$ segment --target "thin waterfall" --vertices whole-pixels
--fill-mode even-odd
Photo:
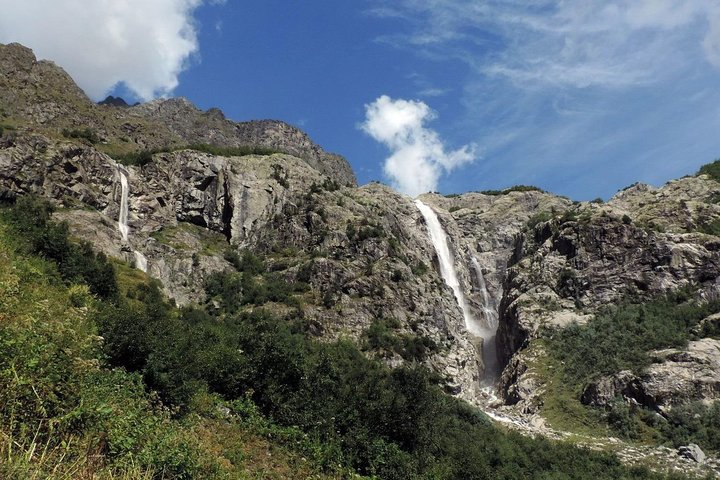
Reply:
[[[490,297],[481,267],[477,259],[473,256],[471,262],[476,275],[476,281],[482,297],[483,325],[484,329],[489,333],[484,337],[483,350],[483,356],[494,360],[486,363],[486,378],[495,378],[498,374],[498,367],[496,345],[496,334],[499,323],[499,316]]]
[[[135,263],[136,267],[144,272],[147,272],[147,258],[140,252],[136,250],[134,253],[135,259]]]
[[[129,200],[129,185],[126,173],[121,167],[118,167],[118,172],[120,177],[121,189],[120,211],[118,221],[118,228],[124,242],[128,242],[129,230],[128,222]]]
[[[129,239],[129,227],[128,223],[129,209],[129,184],[126,172],[123,168],[118,165],[117,170],[120,178],[121,190],[120,210],[118,220],[118,229],[121,235],[123,242],[128,243]],[[136,267],[144,272],[147,272],[147,258],[140,252],[136,250],[132,253],[134,253]]]
[[[453,256],[448,244],[448,236],[433,209],[419,200],[415,200],[415,204],[425,220],[431,240],[438,256],[441,276],[447,285],[451,287],[457,302],[463,314],[465,326],[469,333],[483,340],[482,345],[483,362],[485,366],[485,379],[494,378],[497,370],[497,358],[495,348],[495,331],[479,322],[473,315],[459,281],[456,271]]]

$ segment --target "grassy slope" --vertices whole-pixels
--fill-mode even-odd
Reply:
[[[7,225],[0,221],[0,478],[148,478],[169,477],[178,472],[192,472],[193,476],[207,478],[323,478],[309,462],[268,438],[272,432],[255,416],[225,418],[218,412],[219,401],[210,395],[196,400],[196,413],[178,422],[145,391],[138,376],[104,368],[95,326],[90,315],[97,302],[83,285],[66,286],[58,277],[53,264],[35,257],[19,254]],[[137,271],[121,266],[119,273],[121,288],[147,280]]]

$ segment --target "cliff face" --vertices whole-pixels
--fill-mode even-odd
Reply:
[[[541,222],[519,235],[515,242],[515,253],[506,277],[500,311],[500,328],[498,334],[498,349],[508,366],[504,371],[500,388],[505,400],[528,412],[537,411],[543,403],[541,379],[530,366],[536,361],[537,351],[529,348],[545,327],[562,328],[572,323],[586,323],[600,310],[630,297],[639,301],[691,286],[699,289],[699,299],[715,299],[720,291],[720,255],[718,237],[701,231],[718,220],[719,214],[716,198],[720,191],[720,184],[704,175],[673,181],[659,189],[638,185],[619,193],[606,204],[583,204],[575,206],[563,215]],[[710,399],[715,397],[716,386],[714,381],[697,380],[703,386],[696,388],[678,382],[672,387],[671,377],[688,377],[692,363],[705,365],[705,375],[717,377],[720,372],[714,367],[719,357],[703,362],[678,363],[670,352],[656,354],[658,365],[651,367],[641,385],[646,392],[635,396],[637,401],[651,407],[691,399]],[[691,343],[688,351],[693,352],[699,346]],[[658,388],[664,393],[656,394],[649,392]],[[664,400],[650,401],[650,396]],[[702,348],[706,354],[713,349]]]
[[[204,281],[213,273],[233,269],[229,253],[249,250],[264,256],[269,269],[288,280],[308,283],[309,291],[303,294],[301,312],[315,336],[361,339],[375,322],[391,324],[394,334],[429,339],[431,347],[418,359],[440,374],[447,390],[473,402],[486,402],[488,394],[478,383],[483,376],[482,343],[468,335],[458,302],[440,275],[438,259],[423,218],[412,199],[377,183],[356,187],[351,169],[342,157],[326,153],[297,128],[278,121],[230,122],[216,108],[203,113],[185,99],[159,100],[131,107],[94,105],[61,69],[48,62],[37,62],[29,50],[17,45],[0,46],[0,102],[4,132],[0,137],[0,197],[31,193],[42,195],[61,207],[55,215],[71,223],[73,234],[110,255],[133,263],[135,251],[147,258],[149,275],[160,280],[168,296],[180,304],[205,302]],[[536,190],[462,194],[458,196],[422,195],[421,200],[432,207],[447,234],[459,283],[474,317],[487,324],[497,323],[497,349],[502,369],[497,380],[502,408],[520,415],[540,412],[546,396],[545,380],[535,367],[543,352],[542,336],[547,326],[559,329],[591,320],[599,310],[624,298],[646,299],[693,284],[705,300],[719,296],[720,242],[715,230],[720,220],[720,183],[706,176],[679,179],[658,189],[642,185],[631,186],[605,204],[581,203]],[[686,350],[668,349],[652,353],[658,361],[642,375],[623,372],[595,381],[583,395],[585,404],[604,405],[619,395],[664,408],[686,398],[709,400],[717,398],[720,359],[715,338],[697,338]],[[128,181],[129,239],[123,242],[118,227],[122,199],[121,168],[111,155],[156,148],[165,148],[142,166],[121,167]],[[220,147],[259,146],[285,152],[265,155],[221,156],[178,147],[204,143]],[[368,351],[395,366],[406,360],[396,351]],[[95,138],[67,138],[62,129],[90,129]],[[279,314],[295,314],[287,306],[273,305]]]
[[[58,134],[63,130],[90,129],[102,151],[119,154],[147,150],[175,148],[195,144],[208,144],[218,147],[259,146],[282,151],[299,158],[342,185],[356,185],[356,179],[348,162],[341,156],[325,152],[302,131],[284,122],[272,120],[234,122],[226,119],[221,111],[216,108],[203,112],[184,98],[161,99],[127,108],[110,105],[95,105],[61,68],[49,61],[37,61],[31,50],[18,44],[0,45],[0,102],[3,106],[2,114],[13,122],[35,131]]]

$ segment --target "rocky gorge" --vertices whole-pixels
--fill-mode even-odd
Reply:
[[[543,416],[553,390],[545,366],[549,336],[572,325],[587,325],[604,309],[628,299],[640,303],[683,289],[692,289],[691,298],[702,303],[720,299],[720,182],[707,173],[679,179],[657,188],[636,183],[605,202],[576,202],[529,186],[445,196],[431,192],[416,199],[435,216],[447,242],[447,255],[440,255],[429,216],[413,199],[376,182],[358,187],[349,163],[340,156],[326,152],[295,127],[276,121],[231,122],[217,108],[202,112],[185,99],[162,99],[135,106],[95,105],[60,68],[49,62],[37,61],[30,50],[16,44],[0,46],[0,197],[6,200],[33,193],[56,204],[55,217],[70,224],[72,234],[107,255],[140,267],[161,283],[164,294],[179,306],[210,303],[203,286],[213,274],[234,270],[233,256],[249,250],[265,259],[268,269],[289,282],[308,284],[301,296],[302,314],[313,336],[325,340],[345,338],[362,345],[374,324],[386,326],[395,337],[420,339],[420,353],[413,356],[379,345],[364,352],[392,366],[418,361],[437,374],[445,391],[480,407],[525,433],[564,437],[572,434]],[[621,370],[591,379],[575,401],[600,412],[617,399],[662,414],[689,400],[711,404],[720,397],[720,344],[716,335],[717,313],[701,319],[686,346],[652,350],[652,364],[642,371]],[[699,474],[720,474],[720,466],[711,452],[701,463],[670,452],[672,468],[696,468]],[[627,461],[641,463],[651,455],[639,448]],[[280,315],[294,314],[291,307],[279,303],[269,306]],[[444,271],[447,265],[452,265],[454,288]],[[146,154],[141,162],[126,161],[142,151]],[[236,156],[231,149],[256,148]],[[468,317],[483,327],[473,331]]]

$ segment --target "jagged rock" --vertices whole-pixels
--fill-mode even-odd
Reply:
[[[678,448],[678,454],[683,457],[694,461],[698,463],[703,463],[706,457],[705,453],[701,450],[699,446],[692,443],[686,446],[682,446]]]
[[[645,395],[641,380],[629,371],[621,371],[620,373],[602,377],[588,384],[583,391],[581,398],[582,403],[598,407],[608,407],[619,397],[641,404],[648,404],[644,401]]]
[[[608,202],[608,206],[612,208],[619,214],[629,216],[633,222],[659,230],[677,233],[687,233],[702,230],[720,217],[720,206],[716,203],[720,190],[720,183],[710,180],[707,175],[693,177],[686,177],[668,182],[661,188],[656,188],[643,184],[636,184],[619,192]]]
[[[661,410],[677,404],[696,400],[711,401],[720,399],[720,340],[708,338],[689,342],[687,349],[669,349],[652,352],[658,363],[654,363],[641,375],[642,390],[652,404],[657,405]]]
[[[277,149],[301,159],[326,176],[343,185],[356,185],[356,179],[348,162],[341,156],[325,152],[302,131],[283,122],[272,120],[253,121],[237,123],[227,119],[215,108],[203,112],[185,98],[160,99],[126,108],[118,108],[114,105],[93,103],[64,70],[51,62],[37,60],[31,50],[18,44],[0,45],[0,101],[5,115],[15,120],[22,120],[25,129],[41,130],[47,134],[57,135],[65,129],[89,129],[104,143],[123,151],[153,150],[170,147],[174,148],[195,144],[209,144],[219,147],[256,146]]]
[[[124,99],[120,97],[116,97],[109,95],[103,100],[97,103],[100,105],[107,105],[117,107],[127,107],[129,106]]]

